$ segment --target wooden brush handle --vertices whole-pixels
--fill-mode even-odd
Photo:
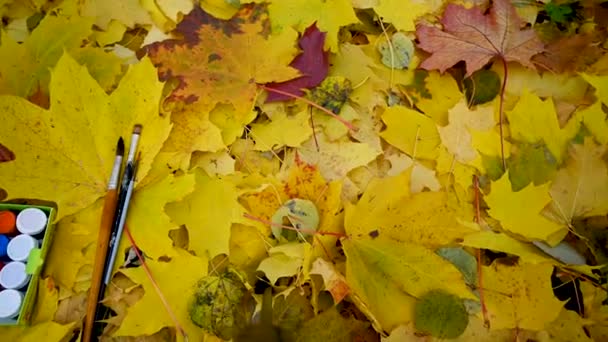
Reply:
[[[107,255],[110,236],[114,219],[114,215],[117,204],[117,190],[109,190],[105,198],[97,242],[97,246],[90,289],[88,295],[86,313],[84,325],[82,342],[91,342],[96,310],[98,303],[98,298],[103,296],[103,294],[99,294],[104,270],[105,260]]]

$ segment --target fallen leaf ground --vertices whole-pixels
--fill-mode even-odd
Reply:
[[[600,0],[490,1],[342,0],[236,1],[93,0],[35,1],[0,0],[0,201],[53,204],[58,209],[53,247],[45,262],[30,327],[0,327],[0,338],[7,341],[72,341],[79,338],[90,281],[100,216],[117,138],[128,138],[134,124],[142,124],[141,163],[127,224],[179,325],[171,318],[142,266],[129,259],[130,240],[122,238],[119,257],[103,303],[114,311],[99,334],[103,341],[172,341],[187,338],[191,341],[423,341],[453,339],[464,341],[604,341],[608,339],[606,269],[608,261],[608,57],[606,50],[608,7]]]

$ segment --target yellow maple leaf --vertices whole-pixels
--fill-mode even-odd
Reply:
[[[508,80],[505,91],[507,103],[521,95],[524,88],[542,98],[547,98],[551,97],[555,102],[562,101],[573,103],[580,103],[583,99],[589,87],[581,76],[567,73],[556,73],[551,71],[541,72],[527,68],[518,64],[513,63],[508,66]],[[504,75],[503,66],[498,63],[494,63],[490,69],[495,72],[503,79]]]
[[[411,168],[411,176],[410,189],[411,193],[416,193],[421,192],[425,189],[432,191],[438,191],[441,187],[437,178],[436,177],[436,171],[418,162],[401,152],[391,153],[387,150],[384,154],[384,156],[391,164],[391,168],[386,173],[387,176],[396,176]]]
[[[592,85],[595,89],[597,98],[604,103],[608,103],[608,77],[604,76],[591,75],[583,73],[581,75],[585,81]]]
[[[314,139],[310,139],[296,150],[302,161],[317,166],[322,176],[328,181],[341,180],[346,177],[347,173],[356,168],[367,164],[376,158],[381,152],[368,144],[353,142],[346,138],[339,141],[333,142],[328,141],[324,134],[317,135],[317,142],[319,146],[318,151]]]
[[[443,144],[455,157],[458,162],[470,164],[480,156],[472,145],[472,138],[470,130],[483,131],[487,131],[495,127],[494,114],[494,108],[493,104],[477,106],[474,110],[469,109],[464,98],[449,111],[449,124],[444,127],[437,127]]]
[[[209,153],[193,153],[191,160],[191,167],[198,167],[204,170],[208,175],[213,176],[229,175],[235,173],[235,160],[229,155],[227,151],[219,151],[221,152]]]
[[[598,100],[591,106],[582,111],[583,119],[585,125],[594,135],[599,142],[603,144],[608,143],[608,123],[606,115],[602,109],[602,104],[608,103],[608,78],[604,76],[598,76],[586,74],[582,74],[582,77],[595,88]]]
[[[408,31],[414,31],[416,27],[415,24],[415,20],[419,17],[432,12],[440,8],[443,3],[443,0],[424,1],[426,0],[378,0],[379,3],[373,7],[375,12],[385,21],[391,23],[397,30]]]
[[[142,189],[138,189],[134,194],[129,209],[129,214],[127,220],[127,224],[132,235],[138,246],[145,251],[146,255],[152,258],[157,258],[163,256],[170,256],[173,250],[171,242],[169,238],[169,231],[179,226],[172,222],[169,216],[166,214],[164,209],[167,204],[179,201],[195,190],[195,177],[191,174],[187,174],[182,176],[169,175],[163,179],[157,182],[148,185]],[[119,250],[124,250],[131,246],[129,239],[123,237]],[[122,264],[121,260],[117,260],[118,265]]]
[[[563,225],[554,222],[544,217],[540,213],[543,209],[551,200],[549,193],[550,184],[546,184],[535,186],[531,184],[517,192],[512,191],[511,183],[507,172],[497,181],[492,183],[491,193],[484,198],[490,209],[488,211],[489,215],[500,221],[503,228],[511,232],[533,240],[541,240],[545,241],[551,245],[555,245],[565,237],[567,231]]]
[[[190,339],[197,341],[201,340],[205,334],[203,330],[194,325],[189,316],[188,306],[193,297],[196,283],[207,274],[207,259],[203,256],[194,256],[180,249],[175,249],[171,260],[167,262],[152,260],[146,261],[155,279],[180,323],[186,331]],[[162,302],[142,267],[124,269],[120,271],[137,283],[142,285],[145,291],[144,296],[129,308],[126,316],[114,336],[131,336],[150,335],[165,327],[174,325]]]
[[[81,7],[83,17],[88,17],[95,18],[95,24],[101,28],[106,29],[111,20],[116,20],[130,28],[134,28],[136,24],[143,25],[153,24],[149,14],[140,4],[139,0],[86,0],[78,2]]]
[[[589,329],[589,323],[576,312],[562,307],[558,318],[551,322],[546,324],[545,329],[542,331],[535,332],[530,338],[540,341],[565,342],[592,342],[601,340],[597,338],[593,339],[587,336]],[[526,338],[531,332],[523,335],[522,338]]]
[[[315,23],[320,30],[328,33],[325,45],[334,52],[338,50],[338,32],[341,27],[359,22],[349,0],[336,0],[332,1],[318,0],[291,0],[289,1],[274,1],[270,4],[269,9],[273,32],[283,32],[293,26],[298,32],[303,32],[306,28]]]
[[[568,142],[577,134],[580,126],[580,119],[576,117],[571,118],[565,127],[561,129],[552,99],[542,100],[536,95],[525,89],[513,110],[506,112],[510,125],[511,137],[518,141],[533,143],[544,142],[549,150],[560,164],[562,160]],[[531,112],[536,114],[530,116]]]
[[[104,90],[108,90],[114,85],[116,78],[121,73],[121,65],[119,58],[100,49],[88,46],[82,47],[82,43],[92,32],[93,19],[79,16],[58,16],[50,15],[44,17],[26,40],[21,45],[9,37],[3,32],[1,35],[0,58],[3,62],[0,65],[0,93],[29,97],[37,91],[47,95],[50,77],[50,69],[57,63],[64,51],[68,51],[79,63],[87,66],[91,74],[100,84]],[[55,37],[51,40],[47,37]]]
[[[171,39],[152,44],[148,48],[149,56],[156,66],[162,79],[177,78],[181,84],[173,92],[170,99],[190,103],[196,102],[203,110],[210,111],[219,103],[233,104],[239,115],[247,115],[252,109],[258,90],[256,83],[281,82],[299,76],[298,70],[287,66],[298,52],[294,43],[298,34],[292,29],[286,28],[279,34],[267,36],[268,19],[265,5],[243,5],[237,14],[229,20],[216,19],[196,6],[177,26],[177,31],[185,38],[180,40]]]
[[[604,302],[606,298],[606,293],[602,288],[588,282],[580,282],[580,290],[582,294],[584,310],[584,318],[590,321],[590,323],[587,328],[592,338],[596,341],[605,340],[608,336],[608,306],[604,305]]]
[[[185,224],[189,232],[190,249],[200,256],[207,256],[207,252],[212,257],[218,254],[229,252],[229,242],[232,223],[243,223],[245,210],[237,201],[238,193],[235,185],[223,179],[209,177],[201,169],[194,170],[196,182],[194,192],[178,202],[168,204],[165,209],[172,221],[179,225]],[[204,213],[201,213],[200,209],[204,209]]]
[[[396,240],[417,244],[433,248],[451,243],[464,236],[475,231],[474,225],[466,223],[472,221],[472,208],[467,204],[461,204],[460,208],[451,203],[446,192],[426,192],[410,195],[409,187],[411,168],[397,176],[373,180],[367,187],[365,192],[357,204],[346,207],[345,226],[348,234],[363,235],[378,233]]]
[[[200,111],[193,108],[186,108],[171,112],[171,119],[174,124],[171,132],[161,151],[170,155],[168,163],[171,167],[186,170],[190,167],[192,153],[196,151],[209,152],[215,152],[226,148],[223,139],[221,130],[210,121],[210,114],[206,111]]]
[[[273,115],[271,121],[266,123],[258,123],[252,124],[250,134],[256,143],[254,149],[260,151],[267,151],[281,148],[285,146],[293,147],[297,147],[309,138],[313,134],[312,129],[309,123],[310,117],[307,111],[302,111],[292,116],[288,116],[285,112],[278,112]]]
[[[600,101],[596,101],[593,105],[581,111],[581,114],[583,118],[583,122],[588,130],[592,133],[599,143],[604,144],[608,144],[608,119],[606,115],[602,109],[602,104]]]
[[[570,150],[570,158],[566,160],[566,166],[559,170],[551,186],[551,196],[553,201],[551,210],[556,219],[567,225],[575,218],[605,215],[608,211],[608,167],[603,159],[606,152],[606,146],[597,146],[591,138],[586,138],[583,144],[572,144]]]
[[[34,306],[34,312],[32,316],[31,324],[36,324],[48,321],[52,321],[58,308],[58,296],[59,294],[52,277],[45,278],[39,278],[37,293]]]
[[[473,182],[473,176],[475,172],[474,168],[457,161],[455,156],[447,151],[446,146],[440,146],[439,155],[437,158],[436,172],[440,175],[448,175],[447,184],[457,184],[466,190]],[[499,150],[497,156],[500,152]]]
[[[144,128],[139,144],[141,155],[138,177],[143,178],[150,169],[153,159],[159,151],[171,128],[170,118],[157,115],[163,84],[157,81],[155,70],[147,58],[130,68],[115,91],[109,97],[91,77],[85,68],[77,64],[69,55],[65,54],[53,70],[50,88],[52,93],[50,110],[45,110],[32,104],[24,99],[11,96],[0,96],[0,111],[4,113],[4,121],[0,129],[1,143],[14,153],[16,157],[14,161],[0,164],[0,187],[5,189],[14,198],[38,198],[56,202],[59,208],[57,219],[75,212],[90,205],[105,193],[114,158],[116,142],[120,136],[129,137],[134,124],[142,124]]]
[[[377,105],[385,106],[386,101],[384,95],[377,91],[388,87],[388,78],[385,79],[377,74],[378,68],[386,68],[378,65],[379,61],[373,58],[365,52],[362,46],[345,43],[339,45],[339,51],[334,55],[330,55],[330,63],[329,76],[340,76],[350,80],[354,87],[349,100],[370,111]],[[340,114],[344,116],[344,108]]]
[[[275,284],[280,277],[290,277],[296,275],[302,266],[305,259],[305,255],[310,253],[310,245],[305,243],[296,242],[279,245],[268,250],[269,257],[261,261],[257,269],[259,271],[263,272],[269,280],[271,284]]]
[[[435,123],[428,117],[423,114],[411,109],[401,106],[395,106],[387,108],[382,115],[382,120],[386,125],[386,129],[379,134],[388,142],[413,158],[432,159],[437,157],[440,140]]]
[[[460,272],[455,266],[429,249],[416,244],[395,241],[381,233],[376,238],[360,237],[354,237],[342,241],[347,260],[346,265],[346,279],[354,294],[359,297],[379,322],[384,330],[391,330],[398,325],[410,322],[413,318],[414,297],[419,297],[432,289],[442,289],[463,298],[476,299],[467,287]]]
[[[258,266],[259,262],[267,256],[267,248],[270,244],[265,237],[256,227],[239,224],[234,224],[231,228],[230,240],[229,244],[230,252],[229,254],[230,262],[239,267],[245,270],[252,270]]]
[[[51,321],[47,321],[42,323],[27,327],[17,326],[6,326],[0,327],[0,334],[2,338],[8,341],[32,342],[47,341],[60,341],[71,338],[71,336],[75,327],[75,323],[72,323],[64,325]]]
[[[90,206],[74,214],[67,216],[62,219],[55,225],[53,242],[45,261],[45,266],[43,270],[43,276],[48,276],[52,277],[59,288],[59,298],[62,299],[73,294],[74,290],[74,286],[77,281],[77,276],[81,268],[85,267],[90,267],[93,261],[95,253],[95,241],[98,235],[97,230],[99,226],[103,203],[102,198]]]
[[[523,261],[527,263],[537,264],[540,263],[554,263],[555,261],[532,244],[523,242],[515,239],[503,233],[498,233],[490,231],[480,231],[465,236],[462,243],[463,246],[488,249],[502,252],[518,256]]]
[[[490,266],[483,266],[484,288],[484,299],[492,329],[513,328],[536,330],[543,330],[546,324],[556,319],[559,315],[563,305],[554,295],[551,283],[551,275],[553,271],[553,266],[548,264],[522,264],[514,266],[508,266],[495,262]]]
[[[435,70],[431,71],[416,71],[425,74],[423,84],[417,84],[418,80],[417,74],[412,83],[405,88],[408,90],[408,96],[414,100],[415,106],[434,120],[438,125],[445,126],[448,122],[448,111],[457,103],[462,100],[462,94],[459,89],[458,85],[453,77],[449,74],[442,74]]]

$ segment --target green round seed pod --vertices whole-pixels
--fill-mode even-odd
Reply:
[[[465,306],[460,298],[449,293],[439,290],[432,290],[420,298],[415,307],[415,328],[420,332],[431,335],[438,338],[455,338],[461,335],[465,330],[468,324],[468,315]]]

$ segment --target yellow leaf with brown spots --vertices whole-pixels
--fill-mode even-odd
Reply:
[[[484,299],[488,312],[488,316],[492,329],[513,328],[536,330],[544,330],[546,324],[556,319],[559,315],[563,305],[554,295],[551,282],[551,274],[553,270],[553,265],[547,264],[523,264],[512,266],[505,265],[495,261],[491,266],[483,267]]]
[[[281,82],[299,76],[298,71],[288,66],[297,52],[295,45],[297,34],[293,29],[286,28],[280,34],[269,36],[269,22],[265,5],[244,5],[230,20],[216,19],[197,6],[178,25],[176,30],[184,39],[171,39],[149,45],[148,50],[150,58],[158,68],[161,79],[176,78],[180,83],[169,98],[174,101],[197,102],[206,110],[211,110],[219,103],[232,103],[239,114],[249,112],[252,108],[258,91],[256,83]]]

